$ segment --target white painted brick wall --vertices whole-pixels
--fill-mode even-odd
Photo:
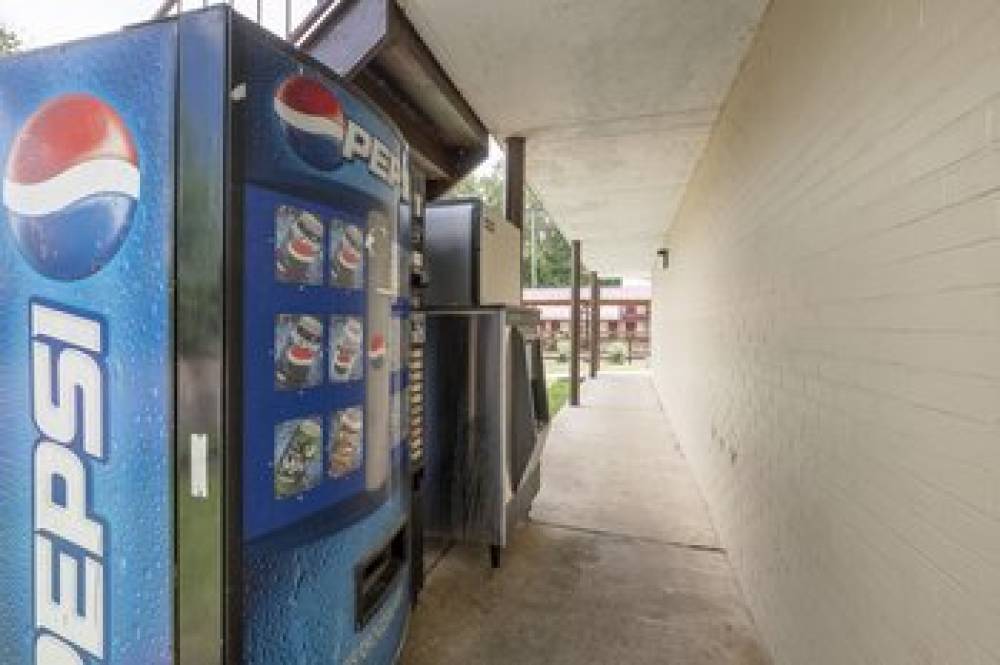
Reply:
[[[672,251],[670,271],[654,270],[654,359],[658,388],[708,501],[763,635],[780,665],[975,665],[1000,662],[1000,0],[774,0],[666,240]]]

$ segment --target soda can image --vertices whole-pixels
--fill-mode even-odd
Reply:
[[[377,370],[381,369],[385,366],[387,350],[387,346],[385,336],[380,332],[376,332],[372,334],[370,343],[369,358],[372,368]]]
[[[334,220],[331,226],[331,282],[333,286],[341,288],[359,289],[362,287],[364,256],[363,248],[364,242],[363,234],[359,228],[353,225]]]
[[[279,315],[276,327],[276,347],[279,351],[276,358],[275,380],[278,389],[293,390],[317,386],[322,378],[322,356],[323,324],[318,318],[311,316]]]
[[[328,473],[333,478],[340,478],[360,469],[363,456],[363,413],[361,407],[351,407],[333,413],[331,417],[331,427],[329,449],[329,466]]]
[[[331,340],[330,363],[331,382],[341,382],[360,379],[361,375],[361,369],[358,359],[361,354],[363,342],[363,325],[359,317],[331,317]]]
[[[314,214],[284,205],[278,208],[275,219],[276,251],[275,275],[278,281],[288,283],[321,284],[324,253],[324,225]]]
[[[275,428],[274,483],[275,497],[281,499],[300,494],[318,485],[322,477],[322,429],[320,418],[306,418],[282,422]]]

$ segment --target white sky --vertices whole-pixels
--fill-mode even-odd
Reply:
[[[33,48],[117,30],[126,25],[151,19],[164,0],[0,0],[0,23],[12,29],[20,36],[26,47]],[[285,0],[265,0],[264,24],[275,31],[283,34],[285,21]],[[315,0],[292,0],[293,26],[315,5]],[[253,17],[256,11],[256,0],[234,0],[237,9]],[[194,9],[202,6],[202,0],[183,0],[184,9]],[[221,0],[208,0],[208,4],[215,4]]]
[[[489,146],[489,156],[476,168],[475,172],[477,176],[482,176],[489,175],[493,170],[495,164],[504,160],[504,155],[500,146],[492,137],[490,137]]]
[[[124,25],[150,19],[160,3],[160,0],[0,0],[0,22],[17,33],[27,47],[37,47],[116,30]]]

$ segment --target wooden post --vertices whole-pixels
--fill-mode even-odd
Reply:
[[[581,281],[581,245],[579,240],[572,240],[571,298],[570,337],[570,387],[569,400],[571,406],[579,406],[580,374],[580,339],[581,307],[580,293]]]
[[[521,243],[520,258],[516,267],[522,288],[522,304],[523,302],[523,260],[525,252],[523,226],[524,228],[526,177],[526,142],[524,137],[514,137],[507,138],[506,144],[505,203],[505,217],[521,232]],[[532,242],[536,241],[532,236]]]
[[[506,218],[519,229],[523,228],[525,208],[525,173],[526,143],[525,138],[516,136],[506,139],[506,149],[505,208]]]
[[[589,373],[591,378],[596,378],[600,362],[600,286],[597,271],[591,271],[590,276],[591,287],[590,308],[591,312],[590,321],[590,368]]]

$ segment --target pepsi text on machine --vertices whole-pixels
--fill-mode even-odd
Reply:
[[[101,661],[105,652],[105,575],[103,562],[107,552],[107,529],[100,519],[92,515],[88,500],[89,478],[84,460],[99,464],[106,458],[104,381],[105,326],[99,319],[63,309],[56,304],[33,300],[30,306],[31,382],[31,405],[38,436],[34,449],[34,511],[35,661],[37,665],[81,665],[78,649]],[[83,578],[82,594],[78,585]],[[58,570],[58,582],[52,583]]]

